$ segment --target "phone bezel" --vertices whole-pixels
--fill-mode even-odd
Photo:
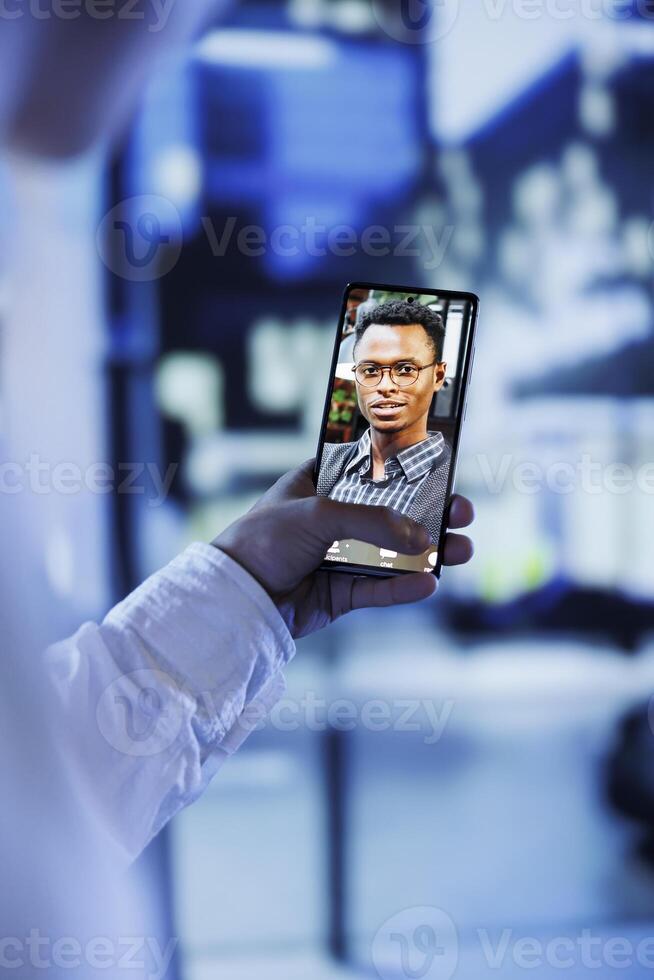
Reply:
[[[461,430],[465,415],[470,377],[475,349],[475,336],[478,316],[479,298],[476,294],[466,291],[428,288],[423,286],[409,286],[357,281],[348,283],[345,287],[336,329],[327,389],[321,424],[313,478],[316,487],[322,457],[333,383],[341,341],[341,334],[348,294],[353,289],[380,290],[420,295],[430,295],[452,299],[464,299],[473,305],[467,336],[461,376],[461,395],[455,422],[450,466],[447,484],[445,514],[451,498],[455,481]],[[413,574],[407,569],[386,570],[371,566],[342,562],[325,561],[320,566],[321,570],[342,571],[354,574],[387,578],[402,574]],[[433,571],[437,578],[441,576],[444,541],[448,523],[443,519],[438,545],[438,556],[437,563]]]

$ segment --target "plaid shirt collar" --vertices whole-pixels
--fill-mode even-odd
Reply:
[[[385,462],[385,474],[387,478],[400,469],[404,472],[407,481],[411,482],[421,478],[432,469],[435,462],[443,452],[445,443],[441,432],[429,434],[426,439],[401,451],[395,456],[388,458]],[[355,451],[345,470],[346,475],[358,470],[362,476],[370,471],[372,462],[370,429],[367,429],[357,442]]]

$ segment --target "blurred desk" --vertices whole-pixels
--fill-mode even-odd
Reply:
[[[458,978],[480,980],[476,929],[513,930],[520,936],[569,936],[595,924],[646,922],[654,905],[654,879],[633,856],[634,828],[610,810],[604,796],[604,762],[622,713],[654,690],[654,656],[624,657],[615,651],[566,642],[546,644],[534,640],[459,648],[418,610],[386,616],[363,612],[328,634],[338,653],[336,662],[318,653],[319,637],[304,641],[288,674],[289,689],[282,715],[255,734],[221,772],[203,800],[175,819],[173,833],[178,928],[192,980],[223,974],[233,978],[285,976],[349,977],[356,966],[369,976],[372,939],[387,920],[401,911],[425,905],[444,909],[460,935],[461,961]],[[387,705],[394,720],[410,701],[432,703],[437,716],[413,713],[419,728],[404,731],[396,724],[377,731],[362,723],[364,705]],[[352,729],[339,732],[341,772],[336,783],[324,774],[334,726],[322,723],[329,708],[333,718],[356,719]],[[328,957],[333,912],[339,908],[347,961],[338,968]],[[310,698],[323,706],[313,720],[305,707]],[[340,862],[340,880],[329,862],[335,854]],[[329,810],[339,807],[340,819],[334,823]]]

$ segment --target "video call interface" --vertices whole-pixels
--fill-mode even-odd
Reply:
[[[343,502],[389,506],[425,525],[434,544],[421,555],[409,556],[352,539],[335,541],[326,554],[326,561],[392,571],[434,571],[438,561],[438,544],[447,494],[457,416],[463,392],[461,382],[473,310],[471,300],[465,296],[396,292],[354,286],[347,293],[336,366],[331,382],[331,396],[324,428],[317,486],[318,493]]]

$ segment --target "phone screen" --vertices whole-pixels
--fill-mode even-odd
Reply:
[[[343,502],[389,506],[423,524],[429,530],[433,545],[421,555],[409,556],[352,539],[333,542],[325,557],[325,562],[352,571],[388,574],[410,571],[440,571],[440,547],[443,515],[450,496],[472,354],[477,297],[470,293],[429,291],[356,283],[347,287],[338,329],[317,461],[316,484],[318,493]]]

